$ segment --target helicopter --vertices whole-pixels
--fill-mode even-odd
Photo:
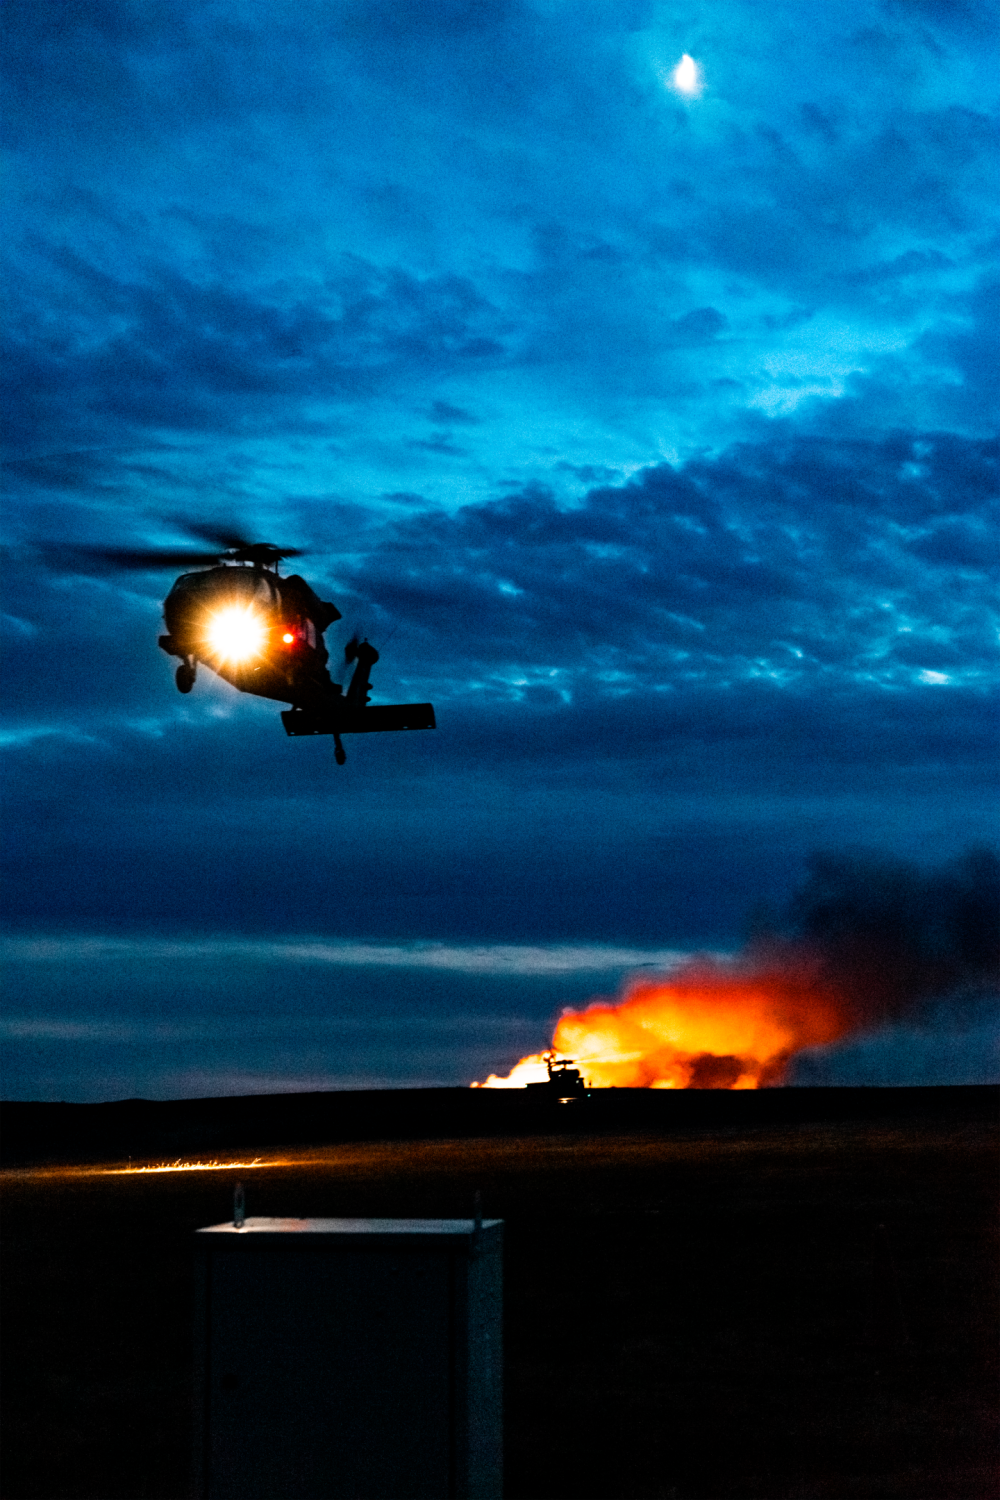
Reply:
[[[189,530],[219,544],[216,551],[102,551],[100,556],[123,567],[191,566],[175,580],[164,602],[165,633],[159,636],[160,649],[181,661],[175,672],[176,688],[184,695],[193,690],[200,665],[208,668],[238,690],[292,705],[280,715],[288,736],[333,735],[337,763],[343,765],[347,757],[340,737],[345,734],[436,728],[433,706],[428,703],[369,706],[371,668],[379,659],[379,652],[365,639],[352,638],[345,649],[345,663],[355,667],[346,691],[330,677],[324,631],[342,615],[333,603],[321,600],[301,575],[281,576],[278,565],[302,552],[190,525]]]

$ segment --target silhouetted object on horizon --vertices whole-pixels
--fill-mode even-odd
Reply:
[[[574,1059],[558,1057],[556,1053],[550,1052],[544,1055],[548,1076],[547,1081],[527,1084],[526,1089],[565,1104],[590,1097],[588,1087],[579,1070],[573,1066]]]

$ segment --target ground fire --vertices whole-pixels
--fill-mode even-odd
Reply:
[[[904,1020],[916,1020],[1000,992],[1000,861],[991,850],[974,850],[927,873],[903,862],[853,856],[814,856],[807,879],[782,916],[731,959],[694,958],[671,973],[628,981],[618,998],[599,998],[582,1010],[565,1009],[554,1029],[550,1051],[525,1057],[504,1078],[495,1074],[473,1087],[514,1088],[557,1082],[571,1059],[587,1087],[754,1089],[781,1084],[796,1053]]]
[[[703,960],[666,977],[632,982],[619,1000],[599,1000],[582,1010],[565,1010],[555,1028],[551,1045],[557,1055],[571,1056],[590,1087],[711,1088],[754,1088],[779,1082],[791,1056],[802,1048],[832,1042],[850,1025],[834,995],[815,974],[777,971],[754,973]],[[492,1074],[481,1086],[492,1088],[522,1087],[548,1078],[547,1058],[541,1054],[523,1058],[505,1079]]]

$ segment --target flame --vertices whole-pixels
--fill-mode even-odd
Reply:
[[[702,960],[670,976],[630,982],[619,1000],[598,999],[583,1010],[565,1009],[555,1028],[551,1045],[558,1054],[573,1059],[590,1087],[703,1088],[748,1089],[778,1082],[791,1056],[800,1048],[830,1043],[846,1031],[849,1023],[835,993],[805,966],[759,972]],[[537,1054],[522,1059],[505,1078],[492,1075],[478,1087],[511,1088],[546,1079],[544,1058]]]
[[[258,1169],[307,1166],[330,1161],[334,1156],[341,1157],[342,1153],[325,1152],[322,1156],[297,1152],[250,1159],[231,1159],[189,1160],[130,1162],[126,1165],[110,1166],[91,1164],[50,1164],[0,1169],[0,1180],[7,1178],[70,1178],[136,1175],[146,1176],[193,1172],[226,1172],[236,1170],[243,1172]]]
[[[173,1173],[177,1172],[230,1170],[235,1168],[249,1169],[276,1164],[263,1162],[259,1157],[249,1161],[197,1161],[189,1162],[178,1159],[171,1163],[147,1164],[102,1170],[101,1175],[131,1175]]]
[[[496,1088],[520,1088],[536,1082],[546,1082],[549,1076],[544,1054],[532,1054],[520,1060],[505,1078],[492,1073],[483,1083],[472,1082],[471,1087]]]

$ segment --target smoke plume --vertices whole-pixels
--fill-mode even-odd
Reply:
[[[781,1083],[797,1053],[907,1022],[955,1014],[1000,993],[1000,859],[990,850],[978,849],[933,870],[870,856],[817,853],[809,862],[806,879],[781,914],[758,927],[745,948],[731,959],[696,957],[664,976],[630,980],[616,999],[597,999],[583,1010],[566,1010],[556,1024],[551,1047],[560,1055],[573,1057],[592,1086],[675,1088],[753,1088]],[[492,1075],[484,1087],[514,1087],[546,1078],[545,1057],[537,1054],[518,1063],[506,1079]]]
[[[957,1001],[969,993],[1000,991],[1000,860],[994,852],[981,848],[926,873],[908,863],[821,853],[810,860],[808,878],[789,904],[782,927],[751,942],[749,956],[784,953],[793,961],[800,955],[815,965],[818,976],[838,997],[851,1030],[866,1029],[915,1013],[932,1001]]]

